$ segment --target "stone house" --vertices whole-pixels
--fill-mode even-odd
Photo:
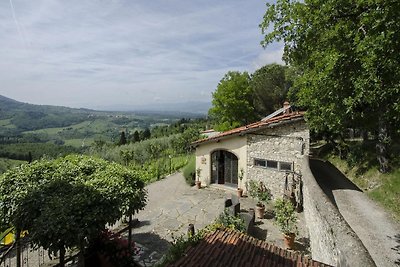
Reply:
[[[193,143],[196,149],[196,169],[203,187],[212,184],[221,184],[233,188],[241,187],[246,193],[248,180],[263,181],[274,197],[280,197],[284,192],[286,173],[300,172],[302,159],[309,154],[309,144],[310,140],[309,131],[304,119],[304,112],[293,111],[289,103],[285,102],[283,107],[260,121],[199,140]]]

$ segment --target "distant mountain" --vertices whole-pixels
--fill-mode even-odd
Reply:
[[[14,133],[51,127],[63,127],[82,122],[86,120],[93,111],[85,109],[76,109],[65,107],[42,105],[37,105],[20,102],[0,95],[0,120],[8,120],[9,126],[3,128],[1,132],[10,133]]]
[[[94,117],[107,119],[113,117],[127,116],[133,120],[139,120],[137,126],[143,126],[147,127],[154,123],[168,119],[205,117],[203,116],[207,113],[210,103],[195,102],[153,105],[137,107],[126,106],[102,107],[103,110],[107,109],[110,111],[102,111],[86,109],[79,109],[59,106],[41,105],[30,104],[17,101],[0,95],[0,137],[5,136],[16,136],[25,132],[48,128],[53,128],[66,127],[83,122],[93,120]],[[145,119],[138,119],[138,117]]]

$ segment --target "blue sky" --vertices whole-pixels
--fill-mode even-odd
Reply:
[[[191,101],[210,101],[212,93],[223,76],[227,71],[234,70],[252,72],[263,65],[274,62],[281,63],[282,46],[277,44],[264,49],[259,44],[263,37],[258,26],[266,9],[265,1],[255,0],[185,0],[33,0],[2,0],[0,6],[0,94],[23,102],[93,108],[98,108],[121,105],[134,107],[138,106]]]

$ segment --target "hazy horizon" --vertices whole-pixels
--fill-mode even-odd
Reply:
[[[210,103],[212,93],[225,73],[230,70],[247,71],[252,72],[263,65],[276,62],[281,63],[282,45],[276,44],[265,50],[261,47],[262,34],[259,25],[266,9],[265,2],[256,0],[242,1],[237,0],[209,1],[138,1],[116,0],[112,1],[98,0],[79,1],[43,0],[34,1],[20,0],[0,2],[0,37],[2,41],[2,48],[0,52],[0,94],[18,101],[35,104],[56,105],[79,108],[102,109],[102,107],[159,105],[190,102],[189,101]]]

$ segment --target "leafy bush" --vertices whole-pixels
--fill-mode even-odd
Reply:
[[[176,238],[172,236],[173,240],[173,244],[163,259],[160,263],[155,266],[159,266],[158,267],[167,265],[174,262],[183,256],[188,247],[193,246],[199,243],[207,234],[212,232],[218,229],[223,228],[223,225],[217,223],[213,223],[198,231],[198,232],[191,236],[186,237],[186,235],[182,235]]]
[[[275,202],[275,221],[276,225],[280,228],[281,232],[285,234],[293,233],[297,233],[297,218],[295,213],[295,209],[293,205],[289,200],[283,199],[277,199]]]
[[[225,209],[219,216],[216,220],[216,224],[218,224],[222,225],[227,228],[231,229],[236,230],[243,233],[246,231],[244,220],[238,216],[233,216]]]
[[[256,182],[258,181],[251,180],[248,182],[249,188],[249,193],[251,197],[256,199],[258,200],[260,205],[262,204],[266,204],[271,200],[272,196],[270,189],[268,189],[262,181]]]
[[[196,172],[195,168],[196,166],[195,161],[195,157],[193,156],[192,155],[188,162],[188,164],[184,167],[183,172],[183,174],[187,183],[188,184],[192,186],[195,184],[195,172]]]

